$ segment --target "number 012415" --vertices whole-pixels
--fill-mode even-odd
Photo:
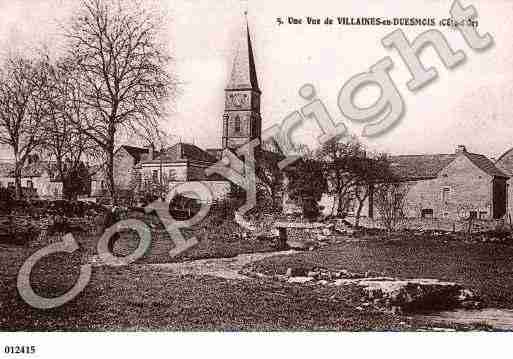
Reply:
[[[20,345],[13,345],[11,346],[5,346],[4,349],[4,353],[7,354],[35,354],[36,350],[36,346]]]

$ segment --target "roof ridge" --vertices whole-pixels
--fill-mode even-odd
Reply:
[[[397,155],[393,155],[389,156],[389,158],[400,157],[411,157],[430,156],[454,156],[457,154],[451,153],[444,154],[446,153],[442,154],[409,154]]]
[[[497,163],[504,157],[513,150],[513,147],[510,148],[500,155],[495,162],[496,163]]]

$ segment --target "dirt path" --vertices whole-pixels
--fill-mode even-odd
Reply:
[[[198,260],[186,262],[159,264],[149,264],[151,268],[167,272],[174,275],[184,275],[188,274],[199,275],[209,275],[229,279],[249,279],[249,277],[239,274],[239,271],[247,264],[269,257],[279,255],[290,255],[298,252],[290,249],[290,251],[286,251],[263,253],[258,253],[242,254],[232,258],[217,258]]]

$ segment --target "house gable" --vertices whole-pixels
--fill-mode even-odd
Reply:
[[[485,171],[484,169],[480,167],[473,161],[467,156],[463,154],[457,156],[449,163],[445,167],[441,169],[437,176],[438,178],[445,177],[454,177],[458,178],[462,180],[470,180],[475,177],[478,178],[486,178],[489,180],[494,176],[489,172]]]
[[[513,175],[513,148],[511,148],[501,155],[498,159],[495,164],[500,170],[509,175]]]

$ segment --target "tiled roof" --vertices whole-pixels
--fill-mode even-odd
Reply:
[[[135,162],[139,162],[144,154],[148,154],[148,149],[131,146],[126,145],[122,145],[124,146],[119,147],[124,149],[137,161]]]
[[[509,176],[495,166],[493,162],[485,156],[480,154],[468,153],[464,153],[474,164],[485,172],[492,176],[499,177],[503,177],[507,178]]]
[[[212,156],[205,151],[194,145],[186,143],[178,143],[173,146],[165,150],[160,154],[159,154],[152,160],[143,160],[143,163],[160,163],[161,161],[164,163],[169,163],[189,161],[196,161],[212,163],[216,162],[216,158]]]
[[[458,156],[455,154],[433,154],[431,155],[402,155],[389,157],[392,173],[396,175],[399,179],[407,180],[425,179],[436,178],[439,172],[453,161]],[[497,177],[509,177],[496,167],[486,156],[467,152],[461,153],[466,156],[472,163],[489,175]]]
[[[436,154],[432,155],[406,155],[390,156],[389,159],[392,173],[400,179],[422,179],[435,178],[441,170],[454,160],[456,156],[455,154]]]

